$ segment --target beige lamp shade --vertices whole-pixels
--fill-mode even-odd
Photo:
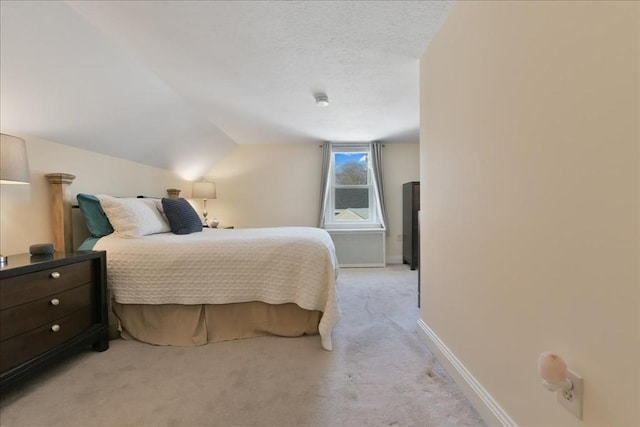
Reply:
[[[30,184],[30,174],[26,148],[26,144],[24,140],[10,135],[0,134],[0,184]]]
[[[215,183],[206,181],[198,181],[193,183],[192,198],[207,199],[216,199],[217,196]]]

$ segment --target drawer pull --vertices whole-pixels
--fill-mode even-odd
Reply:
[[[51,278],[56,279],[60,278],[60,276],[61,276],[59,272],[52,272],[50,275]]]
[[[55,298],[50,301],[50,303],[51,305],[56,306],[60,304],[60,303],[59,299]]]
[[[56,324],[55,324],[51,326],[51,331],[55,332],[59,332],[61,328],[60,325]]]

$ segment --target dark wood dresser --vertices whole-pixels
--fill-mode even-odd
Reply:
[[[409,264],[411,270],[415,270],[418,265],[419,257],[419,235],[418,212],[420,209],[420,182],[414,182],[403,183],[403,264]]]
[[[0,389],[4,389],[13,383],[75,351],[91,344],[96,351],[108,350],[106,283],[106,251],[89,251],[71,253],[56,253],[52,255],[31,256],[26,254],[8,256],[8,263],[0,267]]]

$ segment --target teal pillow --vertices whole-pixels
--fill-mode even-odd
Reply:
[[[76,249],[79,251],[91,251],[100,238],[96,237],[89,237]]]
[[[174,199],[162,198],[162,204],[164,213],[168,220],[172,232],[181,235],[197,232],[202,232],[203,226],[199,216],[187,200],[182,198]]]
[[[86,225],[90,233],[94,237],[102,237],[112,233],[114,230],[102,208],[99,200],[96,196],[88,194],[79,193],[76,197],[78,202],[79,208],[85,219]]]

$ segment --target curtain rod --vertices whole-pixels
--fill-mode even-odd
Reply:
[[[360,144],[358,143],[344,143],[345,145],[352,144]],[[386,144],[383,143],[382,146],[383,148],[386,147]],[[323,146],[323,144],[321,144],[320,143],[319,148],[322,148]],[[337,143],[338,145],[342,143]]]

